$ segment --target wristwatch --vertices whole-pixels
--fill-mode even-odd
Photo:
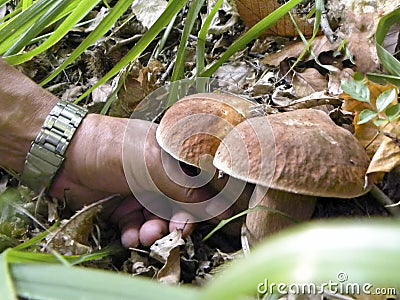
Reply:
[[[44,192],[49,188],[52,181],[63,162],[66,150],[76,130],[87,113],[87,109],[72,103],[65,101],[61,101],[55,106],[45,120],[40,132],[34,141],[32,142],[30,150],[26,157],[23,171],[20,177],[20,184],[28,187],[38,193]]]

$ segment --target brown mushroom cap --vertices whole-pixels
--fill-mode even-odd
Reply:
[[[235,127],[225,138],[216,152],[213,163],[215,167],[232,176],[245,181],[282,191],[306,195],[343,198],[352,198],[368,192],[364,188],[364,179],[369,163],[369,159],[364,149],[353,136],[350,132],[334,124],[327,114],[317,110],[309,109],[301,109],[295,111],[248,119]]]
[[[157,129],[156,136],[159,145],[168,153],[175,158],[188,164],[199,167],[204,163],[212,166],[212,159],[218,147],[221,140],[238,124],[250,116],[249,108],[254,105],[254,103],[238,96],[232,94],[222,93],[199,93],[182,98],[167,111],[163,117]]]

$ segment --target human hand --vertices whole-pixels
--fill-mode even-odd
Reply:
[[[203,219],[210,219],[214,211],[222,211],[226,205],[223,199],[213,202],[213,212],[200,209],[190,212],[177,210],[177,206],[171,207],[166,200],[168,197],[180,202],[193,203],[206,200],[214,196],[212,191],[209,187],[191,188],[197,179],[183,176],[185,182],[182,186],[171,179],[170,173],[178,173],[176,161],[160,149],[155,139],[155,125],[147,121],[115,118],[105,116],[89,114],[84,120],[74,137],[67,151],[64,165],[55,179],[51,189],[50,194],[60,199],[65,199],[71,208],[77,209],[88,203],[116,194],[121,195],[121,199],[113,201],[111,207],[107,207],[109,219],[118,224],[121,230],[121,236],[122,244],[127,247],[135,247],[141,244],[148,246],[168,232],[178,228],[184,228],[183,235],[188,235],[193,229],[194,214]],[[134,135],[125,136],[125,131],[129,121],[129,128],[134,128]],[[162,216],[168,220],[161,218],[153,213],[163,210]],[[124,158],[129,157],[129,163],[123,163],[123,151],[125,151]],[[228,211],[218,217],[227,217]],[[129,180],[125,179],[128,172]],[[133,190],[136,197],[131,194]]]

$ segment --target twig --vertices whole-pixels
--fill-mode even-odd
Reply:
[[[374,184],[370,192],[372,196],[382,204],[390,214],[396,217],[400,218],[400,206],[392,201],[388,196],[384,193],[375,185]]]

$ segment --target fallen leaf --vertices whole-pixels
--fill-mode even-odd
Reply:
[[[165,10],[168,4],[168,2],[164,0],[154,0],[150,1],[146,0],[137,0],[132,4],[131,8],[136,17],[146,28],[150,28],[159,18]]]
[[[171,250],[185,244],[184,240],[182,238],[182,230],[177,229],[166,236],[156,241],[150,248],[150,257],[154,258],[162,263],[166,262],[170,254]]]
[[[179,248],[173,248],[170,252],[166,262],[162,268],[160,270],[157,275],[157,279],[161,282],[167,284],[173,284],[175,285],[179,283],[181,274],[180,257],[180,253]]]
[[[267,1],[263,0],[235,0],[237,10],[241,18],[246,25],[246,26],[250,28],[260,21],[265,17],[281,6],[280,1],[276,0],[271,0]],[[273,26],[265,33],[267,34],[281,36],[297,36],[298,34],[289,16],[287,14],[282,18]],[[293,8],[292,13],[294,18],[297,24],[304,35],[308,36],[312,35],[313,29],[313,23],[308,21],[306,18],[299,16]]]
[[[115,196],[110,196],[89,205],[76,212],[70,219],[62,221],[60,227],[55,231],[46,236],[46,242],[45,248],[49,248],[65,255],[78,255],[92,253],[92,248],[88,244],[88,239],[93,229],[93,224],[94,218],[100,213],[103,204],[115,198]]]
[[[269,94],[275,90],[274,82],[276,81],[275,76],[276,76],[274,72],[267,72],[254,84],[253,88],[253,92],[254,96],[264,95],[268,95]]]
[[[297,97],[305,97],[315,92],[321,91],[327,89],[328,83],[326,77],[320,74],[317,69],[311,68],[306,68],[302,73],[297,72],[294,74],[292,83]]]
[[[367,85],[370,92],[370,103],[358,101],[345,94],[341,95],[344,100],[343,109],[355,113],[354,121],[355,136],[361,144],[366,148],[368,155],[372,158],[367,172],[368,182],[373,183],[381,181],[384,175],[400,165],[400,144],[398,140],[400,136],[400,121],[398,120],[383,124],[378,127],[372,121],[362,124],[358,124],[361,112],[365,109],[369,109],[376,111],[376,103],[378,98],[383,92],[396,89],[396,96],[391,104],[397,104],[398,88],[392,84],[380,85],[367,80]],[[383,119],[385,116],[384,111],[380,115]]]
[[[215,74],[215,77],[222,81],[220,84],[221,86],[225,81],[227,86],[228,90],[234,92],[238,89],[244,89],[247,85],[251,84],[251,82],[255,77],[255,72],[253,68],[249,66],[244,62],[237,62],[233,63],[227,64],[220,67]]]
[[[273,66],[279,66],[280,62],[288,58],[295,58],[299,57],[306,48],[305,44],[302,42],[298,42],[287,46],[281,50],[277,52],[268,55],[261,60],[262,63]],[[313,52],[317,57],[323,52],[333,51],[337,49],[340,45],[336,43],[331,44],[325,36],[317,36],[314,41],[311,48]],[[313,58],[307,55],[306,61]]]
[[[131,70],[120,75],[117,84],[120,88],[117,93],[118,99],[111,106],[109,113],[110,116],[123,117],[130,117],[137,107],[140,102],[148,95],[159,87],[158,82],[159,77],[165,70],[164,66],[160,61],[155,60],[150,62],[147,67],[142,67],[141,64],[133,66]]]
[[[374,33],[376,28],[376,24],[374,22],[374,13],[369,13],[361,15],[354,13],[348,12],[348,19],[350,23],[351,28],[350,33],[348,37],[348,47],[350,51],[354,58],[358,71],[362,73],[373,72],[379,68],[379,61],[376,50],[376,46],[374,37]]]
[[[165,264],[160,270],[157,275],[157,279],[161,282],[169,284],[176,284],[179,282],[181,270],[180,263],[180,253],[179,246],[186,244],[182,238],[182,230],[177,229],[166,236],[156,241],[150,248],[150,256]]]
[[[328,93],[331,95],[339,96],[339,95],[343,94],[343,90],[341,88],[341,84],[343,81],[350,80],[353,78],[354,72],[351,68],[346,68],[342,70],[337,70],[337,72],[328,75]]]
[[[374,36],[379,20],[385,15],[398,8],[398,0],[359,1],[355,0],[331,0],[326,2],[326,7],[329,15],[333,19],[341,21],[340,29],[337,35],[341,41],[348,40],[348,47],[354,58],[358,71],[365,73],[374,70],[379,67],[379,62],[377,57]]]
[[[369,182],[379,181],[383,179],[383,175],[400,166],[400,145],[398,139],[400,136],[400,121],[398,121],[394,124],[390,124],[393,126],[389,132],[393,135],[393,138],[383,135],[381,135],[380,144],[373,157],[367,171],[367,175],[369,179]]]

